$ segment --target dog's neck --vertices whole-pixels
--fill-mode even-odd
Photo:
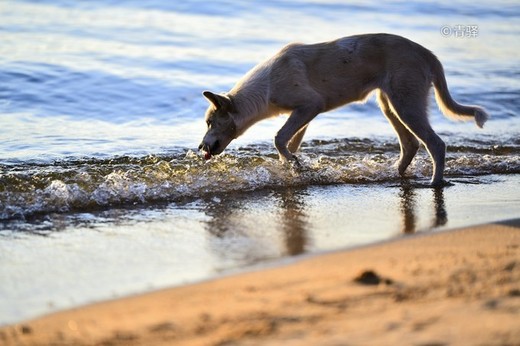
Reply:
[[[229,91],[228,95],[232,101],[235,111],[232,115],[234,120],[237,131],[237,137],[243,133],[251,126],[257,122],[273,115],[272,110],[269,104],[269,79],[270,65],[261,64],[252,70]]]
[[[245,95],[241,95],[240,93],[235,95],[230,95],[236,111],[232,115],[237,131],[237,137],[243,133],[250,127],[257,122],[269,116],[268,115],[264,116],[267,110],[267,101],[261,94],[251,95],[252,94]]]

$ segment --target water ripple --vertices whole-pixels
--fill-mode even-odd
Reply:
[[[332,184],[358,184],[391,182],[399,179],[395,165],[398,149],[396,144],[363,139],[345,140],[312,141],[305,144],[300,155],[303,169],[295,169],[278,161],[276,154],[263,146],[254,146],[230,151],[207,162],[190,149],[171,155],[149,155],[141,157],[124,156],[106,159],[88,159],[57,161],[52,163],[31,164],[27,163],[0,166],[0,219],[24,218],[38,214],[54,212],[83,211],[115,206],[177,201],[187,198],[196,198],[213,194],[217,195],[238,191],[250,191],[267,188]],[[473,145],[452,146],[447,158],[446,173],[447,178],[464,175],[507,174],[520,173],[520,144],[488,146],[479,142]],[[429,159],[423,151],[409,168],[409,174],[414,179],[427,180],[431,174],[431,165]]]

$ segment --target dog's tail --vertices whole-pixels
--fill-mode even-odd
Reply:
[[[439,60],[433,55],[432,67],[433,83],[435,90],[435,95],[436,101],[442,113],[451,119],[465,121],[474,119],[478,127],[482,128],[485,122],[488,120],[489,116],[483,108],[476,106],[468,106],[457,103],[451,96],[448,89],[443,68]]]

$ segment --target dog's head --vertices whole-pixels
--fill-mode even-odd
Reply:
[[[237,136],[236,125],[231,115],[234,111],[234,107],[232,101],[228,96],[215,94],[204,90],[203,95],[210,103],[205,115],[205,119],[207,126],[207,131],[199,147],[199,150],[203,150],[205,159],[210,160],[211,156],[220,154],[229,144]]]

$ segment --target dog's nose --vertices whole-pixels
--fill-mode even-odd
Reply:
[[[198,149],[201,150],[208,152],[210,152],[210,145],[204,142],[203,142],[199,145]]]

